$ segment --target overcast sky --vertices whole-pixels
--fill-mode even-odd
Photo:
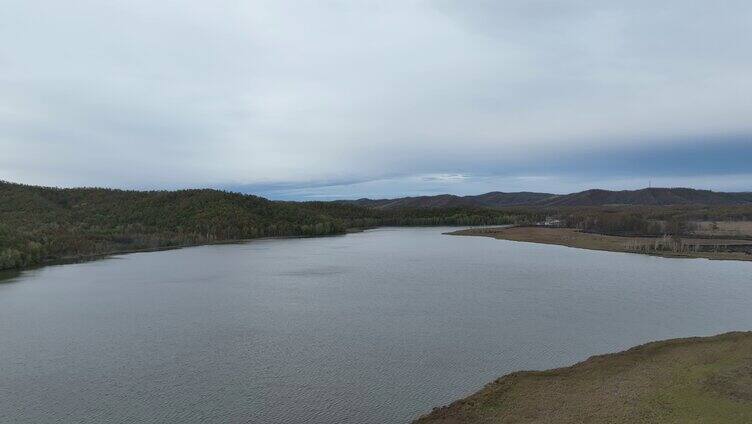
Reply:
[[[721,190],[752,190],[752,3],[748,1],[404,1],[113,1],[1,0],[0,23],[0,179],[31,184],[133,188],[215,187],[250,192],[281,199],[319,199],[449,193],[474,194],[492,190],[566,192],[590,188],[637,188],[649,185],[688,186]]]

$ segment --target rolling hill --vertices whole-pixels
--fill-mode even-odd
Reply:
[[[287,236],[313,236],[345,233],[350,228],[366,228],[384,225],[493,225],[536,221],[545,217],[545,208],[615,205],[692,205],[725,206],[752,205],[752,193],[726,193],[684,188],[654,188],[632,191],[591,190],[565,195],[525,192],[512,193],[492,192],[475,196],[441,195],[393,199],[320,202],[289,202],[273,201],[251,195],[207,189],[168,191],[134,191],[93,188],[60,188],[31,186],[0,181],[0,268],[20,268],[61,259],[89,257],[108,253],[189,245],[262,237]],[[526,207],[528,210],[509,210],[510,207]]]
[[[718,192],[685,188],[647,188],[638,190],[613,191],[596,189],[562,195],[528,192],[505,193],[501,192],[491,192],[474,196],[462,196],[446,195],[411,197],[392,199],[360,199],[346,202],[374,209],[404,209],[427,208],[470,207],[501,208],[515,206],[557,207],[578,206],[633,205],[667,206],[674,205],[706,205],[711,206],[752,205],[752,192]]]
[[[512,223],[515,218],[507,212],[486,208],[436,208],[381,210],[334,202],[294,202],[272,201],[258,196],[208,189],[168,191],[138,191],[97,188],[60,188],[32,186],[0,181],[0,269],[21,268],[54,261],[89,257],[117,252],[174,247],[263,237],[340,235],[352,228],[367,228],[382,225],[483,225]]]
[[[466,207],[489,207],[494,208],[537,204],[556,197],[557,195],[546,193],[520,192],[509,193],[499,192],[491,192],[473,196],[459,196],[446,194],[433,196],[408,197],[393,199],[369,199],[365,198],[352,201],[342,201],[348,203],[353,203],[360,206],[379,209],[437,208]]]

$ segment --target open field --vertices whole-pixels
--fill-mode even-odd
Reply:
[[[474,423],[752,423],[752,332],[734,332],[711,337],[678,339],[650,343],[618,353],[594,357],[570,367],[543,371],[528,371],[512,373],[491,383],[475,394],[434,411],[414,422],[421,424],[436,423],[451,424]]]
[[[639,253],[670,257],[702,258],[724,260],[752,260],[752,242],[748,240],[736,239],[729,239],[683,238],[677,243],[668,238],[642,237],[626,237],[587,233],[571,228],[525,227],[508,227],[506,228],[476,228],[457,231],[448,234],[455,235],[483,236],[515,241],[561,245],[571,247],[598,250]]]

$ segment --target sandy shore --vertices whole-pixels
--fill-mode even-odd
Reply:
[[[647,254],[668,257],[703,258],[721,260],[741,260],[748,261],[752,260],[752,253],[724,251],[730,248],[747,246],[752,250],[752,244],[749,240],[729,239],[683,238],[681,242],[685,247],[679,251],[655,251],[654,246],[663,240],[650,237],[624,237],[586,233],[569,228],[529,227],[501,227],[497,228],[473,228],[451,232],[446,234],[468,236],[482,236],[514,241],[552,244],[585,249]]]

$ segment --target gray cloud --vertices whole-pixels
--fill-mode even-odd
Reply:
[[[0,178],[51,185],[112,185],[124,187],[178,187],[202,185],[246,187],[314,187],[337,181],[375,181],[419,191],[426,176],[450,189],[461,187],[441,179],[448,175],[486,175],[491,167],[501,176],[506,168],[523,177],[541,170],[526,170],[524,165],[565,154],[632,147],[681,145],[683,137],[752,133],[752,48],[749,36],[752,7],[748,2],[587,2],[583,1],[427,2],[277,2],[19,1],[6,1],[0,34]]]

